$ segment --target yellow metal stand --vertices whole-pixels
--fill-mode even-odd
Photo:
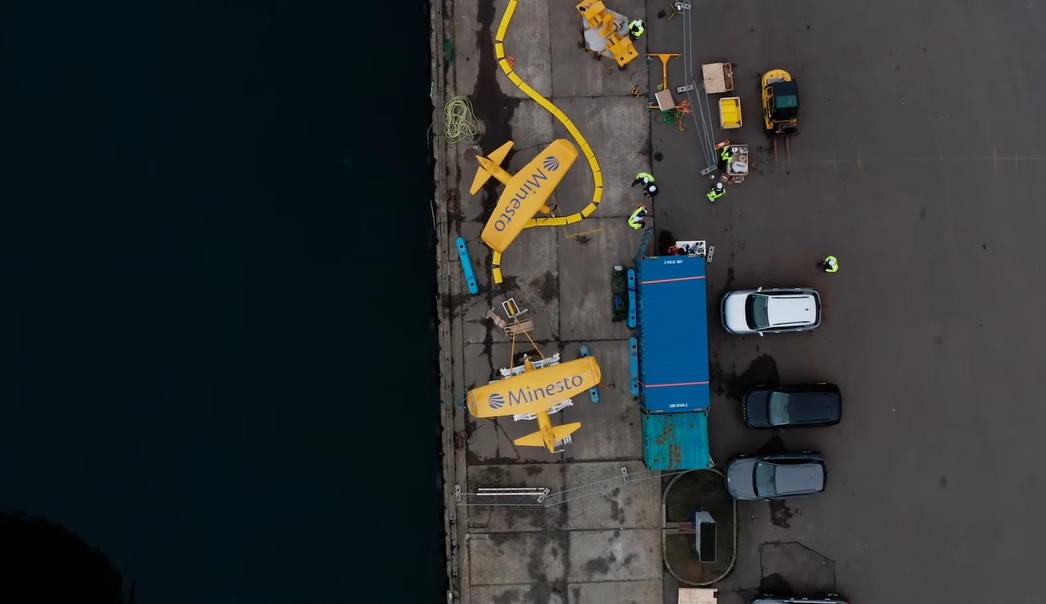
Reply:
[[[668,61],[672,58],[682,56],[678,53],[648,53],[647,57],[658,57],[662,63],[662,81],[659,90],[667,89],[667,69]]]
[[[612,55],[619,68],[622,68],[638,56],[631,39],[616,32],[615,13],[606,9],[601,0],[582,0],[575,5],[577,10],[590,29],[598,29],[599,35],[607,40],[606,50]]]

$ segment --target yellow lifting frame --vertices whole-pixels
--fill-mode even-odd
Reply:
[[[668,61],[672,58],[681,56],[681,53],[648,53],[647,57],[657,57],[661,60],[662,66],[662,81],[659,90],[667,89],[668,84],[667,73],[667,69]]]

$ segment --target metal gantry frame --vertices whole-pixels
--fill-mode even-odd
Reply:
[[[699,146],[703,154],[706,167],[700,171],[702,176],[706,175],[717,169],[718,163],[713,135],[714,123],[712,119],[708,96],[704,88],[703,79],[699,82],[694,75],[694,71],[692,7],[691,1],[675,1],[674,9],[683,16],[683,52],[685,85],[676,87],[676,93],[685,93],[690,104]]]
[[[619,472],[599,481],[553,491],[546,487],[479,487],[473,492],[465,492],[460,485],[454,485],[455,501],[457,506],[479,507],[524,507],[547,508],[558,506],[573,501],[606,494],[621,487],[651,480],[656,480],[684,473],[690,470],[662,471],[644,469],[631,472],[625,467],[621,467]]]

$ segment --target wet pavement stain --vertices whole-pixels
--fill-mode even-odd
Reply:
[[[615,488],[606,498],[610,506],[610,517],[615,523],[624,524],[623,513],[620,505],[617,500],[620,493],[620,488]]]
[[[782,596],[788,597],[794,594],[791,586],[780,574],[771,574],[761,578],[760,587],[760,592],[765,595]]]
[[[725,385],[727,380],[725,376],[726,375],[720,364],[718,353],[712,353],[710,360],[710,388],[714,389],[717,396],[721,396],[725,395],[726,389]]]
[[[538,295],[543,302],[547,304],[551,303],[559,297],[559,277],[550,271],[546,271],[543,275],[536,278],[530,282],[530,285],[536,289]]]
[[[773,499],[768,502],[771,515],[771,521],[774,526],[786,529],[790,528],[790,521],[793,516],[793,512],[786,504],[785,500],[777,499]]]
[[[494,2],[480,2],[477,8],[477,15],[480,26],[477,42],[480,57],[477,82],[475,88],[473,101],[476,117],[482,122],[482,133],[477,143],[484,153],[490,153],[513,138],[510,123],[521,100],[509,97],[501,89],[496,76],[500,71],[495,54],[493,32],[492,28],[496,11]],[[484,187],[481,200],[484,216],[489,216],[495,207],[499,196],[496,188],[499,183],[492,177]],[[511,150],[502,163],[503,168],[509,166],[516,150]]]
[[[512,604],[520,602],[520,591],[516,589],[509,589],[492,598],[493,604]]]
[[[733,400],[740,401],[745,394],[757,386],[765,386],[776,387],[780,385],[780,378],[776,362],[770,355],[763,354],[752,361],[744,373],[727,381],[726,386],[727,396]]]
[[[764,542],[759,546],[760,572],[761,579],[760,590],[764,595],[785,596],[832,593],[836,592],[835,561],[798,542]]]
[[[658,235],[656,253],[659,255],[666,255],[670,247],[674,246],[676,239],[672,232],[667,230],[662,230]]]
[[[764,354],[753,360],[745,372],[738,376],[732,368],[729,372],[721,366],[718,354],[714,354],[710,363],[710,385],[714,388],[717,395],[724,395],[733,400],[740,402],[745,394],[757,386],[768,386],[775,387],[780,385],[780,378],[776,363],[771,356]]]
[[[455,232],[461,233],[461,225],[464,220],[463,213],[461,209],[460,199],[458,189],[450,187],[449,183],[461,183],[462,173],[460,163],[456,163],[455,174],[451,177],[448,169],[448,186],[445,195],[445,200],[447,205],[446,210],[450,223],[455,226]]]
[[[564,532],[543,534],[536,539],[527,564],[528,575],[533,582],[527,593],[527,600],[536,604],[547,604],[552,601],[552,596],[556,595],[561,601],[567,597],[566,573],[563,577],[551,578],[547,575],[543,552],[546,546],[557,548],[564,560],[564,566],[569,570],[569,535]],[[559,526],[562,526],[564,512],[560,511]]]
[[[775,434],[768,439],[768,440],[757,452],[758,455],[771,455],[786,453],[786,448],[780,434]]]
[[[587,561],[584,566],[584,570],[591,576],[599,574],[604,575],[608,574],[610,570],[610,565],[616,561],[616,557],[612,554],[607,555],[609,556],[592,559]]]

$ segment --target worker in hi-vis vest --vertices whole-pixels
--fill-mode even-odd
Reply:
[[[629,35],[632,40],[636,40],[644,34],[645,30],[645,25],[643,21],[638,19],[630,22],[629,25]]]
[[[645,172],[641,172],[636,175],[635,179],[630,186],[634,186],[638,184],[646,185],[654,183],[655,179],[652,174]]]
[[[634,230],[641,230],[645,225],[645,217],[649,210],[641,204],[630,216],[628,219],[629,226]]]
[[[713,203],[718,199],[726,194],[724,184],[718,181],[706,195],[709,201]]]

